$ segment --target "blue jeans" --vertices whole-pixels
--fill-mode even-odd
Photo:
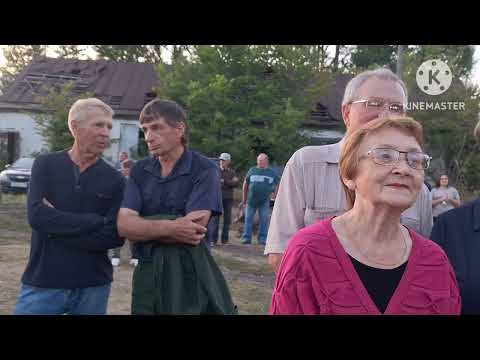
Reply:
[[[19,296],[16,305],[14,315],[60,315],[64,314],[75,315],[106,315],[108,300],[111,288],[111,282],[109,284],[95,287],[71,289],[60,289],[40,288],[22,284]]]
[[[221,240],[222,244],[228,243],[229,237],[229,229],[231,222],[232,207],[233,203],[233,199],[222,199],[223,205],[223,227],[221,236]],[[218,241],[219,231],[220,216],[212,216],[207,229],[207,237],[209,244],[217,244]]]
[[[251,243],[252,237],[253,222],[254,216],[258,208],[259,214],[259,224],[258,243],[264,245],[266,241],[268,231],[269,221],[269,209],[270,201],[268,198],[264,203],[257,208],[249,206],[247,203],[245,211],[245,221],[243,238],[245,243]]]

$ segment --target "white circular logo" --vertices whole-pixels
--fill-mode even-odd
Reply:
[[[419,88],[425,93],[429,95],[439,95],[447,91],[451,84],[452,80],[452,74],[450,69],[447,64],[440,60],[434,59],[436,60],[429,60],[423,63],[418,69],[416,75],[416,81]]]

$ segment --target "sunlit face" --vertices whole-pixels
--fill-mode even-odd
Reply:
[[[76,142],[83,153],[89,154],[97,156],[101,155],[108,146],[110,139],[110,134],[112,127],[112,117],[104,113],[100,110],[92,110],[90,113],[88,118],[84,121],[80,122],[73,120],[72,123],[72,127],[75,139]]]
[[[268,157],[264,155],[259,155],[257,158],[257,166],[260,168],[267,168],[269,163],[268,161]]]
[[[442,175],[440,178],[440,185],[443,187],[448,187],[448,181],[449,183],[448,176],[446,175]]]
[[[148,146],[149,152],[154,156],[163,156],[168,154],[173,150],[182,145],[182,137],[186,128],[183,123],[179,123],[177,127],[170,126],[163,118],[159,118],[147,123],[142,123],[141,126],[145,136],[145,140]]]
[[[342,106],[342,113],[348,132],[351,133],[369,121],[379,118],[391,117],[404,115],[404,112],[394,112],[388,107],[392,103],[406,103],[405,94],[399,82],[373,77],[365,81],[359,89],[354,100],[365,100],[378,99],[384,101],[386,105],[378,109],[368,108],[364,102],[360,103],[348,104]]]
[[[356,201],[359,200],[369,202],[375,205],[386,205],[401,209],[402,211],[410,207],[414,203],[419,192],[422,186],[424,175],[424,170],[413,169],[408,165],[404,154],[400,154],[400,158],[398,162],[388,165],[380,165],[374,162],[372,158],[368,156],[363,156],[360,160],[357,169],[355,178],[352,180],[355,185]],[[411,151],[422,152],[421,148],[414,137],[396,129],[390,128],[385,128],[367,136],[363,141],[359,148],[360,154],[365,155],[369,150],[377,148],[389,148],[407,152]]]
[[[225,160],[221,159],[219,160],[220,162],[220,166],[224,169],[229,167],[230,162],[229,160]]]

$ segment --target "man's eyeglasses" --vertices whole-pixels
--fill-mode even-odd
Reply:
[[[402,115],[406,113],[406,108],[405,104],[399,102],[395,102],[389,103],[382,99],[374,98],[376,99],[368,99],[358,100],[351,102],[351,104],[364,103],[367,111],[380,111],[384,109],[386,104],[388,104],[388,107],[391,112]]]
[[[421,152],[412,151],[410,152],[404,152],[389,148],[378,148],[370,150],[365,154],[370,157],[371,157],[376,164],[383,165],[387,165],[387,166],[396,164],[400,158],[400,154],[405,154],[405,158],[407,163],[411,168],[419,170],[423,170],[428,169],[430,162],[432,158],[428,155]]]

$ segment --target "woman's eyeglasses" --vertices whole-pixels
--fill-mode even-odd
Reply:
[[[408,152],[400,151],[394,149],[388,148],[378,148],[370,150],[366,154],[367,156],[371,157],[376,164],[383,165],[393,165],[397,163],[400,159],[400,154],[405,154],[405,158],[407,163],[411,168],[419,170],[423,170],[428,169],[430,162],[432,158],[428,155],[421,152],[413,151]]]

